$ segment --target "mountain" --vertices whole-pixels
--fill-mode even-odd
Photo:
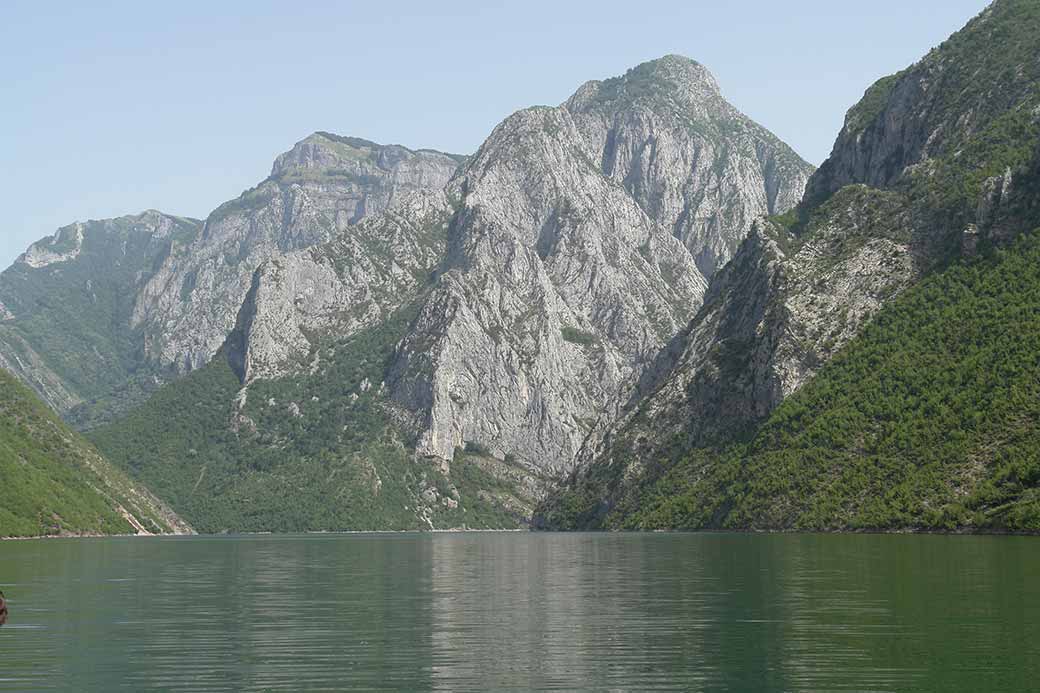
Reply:
[[[107,462],[85,441],[64,424],[25,386],[5,371],[0,371],[0,479],[0,537],[23,536],[164,533],[191,533],[191,528],[166,506]]]
[[[150,211],[116,219],[77,223],[60,229],[55,235],[33,244],[12,266],[0,274],[0,365],[28,383],[53,409],[75,418],[73,411],[88,413],[100,399],[106,414],[120,413],[148,396],[161,381],[161,372],[148,369],[139,333],[131,323],[135,297],[166,258],[178,256],[201,233],[201,221]]]
[[[562,107],[523,110],[503,122],[453,180],[448,193],[460,201],[439,279],[387,374],[391,398],[414,415],[419,423],[418,454],[448,460],[455,449],[470,441],[538,469],[564,473],[605,403],[617,397],[620,385],[643,366],[692,316],[702,301],[706,275],[746,236],[752,217],[793,206],[811,168],[781,143],[726,103],[708,70],[689,59],[671,56],[638,66],[619,79],[584,84]]]
[[[964,530],[1040,532],[1040,320],[1036,309],[1040,296],[1040,233],[1039,229],[1007,248],[970,263],[958,263],[925,279],[886,306],[818,375],[781,404],[747,443],[711,453],[699,450],[681,460],[641,494],[628,497],[608,521],[612,526],[636,528],[699,527],[822,530]]]
[[[780,141],[727,104],[706,68],[686,58],[670,56],[636,67],[621,78],[584,84],[563,106],[527,108],[506,119],[439,190],[405,190],[384,211],[339,229],[319,245],[270,255],[252,274],[227,269],[227,251],[205,251],[214,216],[182,265],[207,269],[182,271],[172,261],[155,284],[171,297],[180,275],[195,276],[183,312],[185,342],[161,336],[148,344],[164,360],[193,367],[206,360],[222,329],[227,338],[210,364],[160,392],[147,405],[91,435],[107,455],[158,491],[203,530],[311,529],[514,526],[527,520],[545,490],[570,470],[576,453],[608,403],[697,312],[707,279],[737,248],[758,215],[787,212],[798,200],[812,169]],[[268,242],[224,231],[240,254]],[[225,297],[242,293],[235,311],[200,287],[220,286]]]
[[[143,289],[135,304],[131,322],[145,333],[144,353],[156,363],[186,372],[204,365],[216,352],[235,325],[238,310],[250,288],[254,271],[264,262],[293,250],[308,248],[327,242],[364,218],[392,208],[417,191],[440,191],[459,165],[461,158],[429,150],[413,151],[397,145],[379,145],[369,141],[319,132],[294,145],[293,149],[277,158],[267,180],[211,213],[201,234],[182,256],[168,258]]]
[[[585,442],[581,467],[562,490],[540,508],[542,524],[556,527],[660,526],[847,529],[1036,528],[1035,457],[1029,450],[1031,407],[1007,413],[996,394],[1017,400],[1035,384],[1027,307],[1035,297],[1034,246],[1015,240],[1038,225],[1040,179],[1040,6],[1023,0],[1000,0],[915,65],[872,86],[849,113],[830,157],[810,179],[803,202],[792,213],[759,221],[731,263],[711,283],[703,309],[633,388],[615,423],[602,426]],[[995,367],[985,357],[1017,359],[1005,382],[992,382]],[[950,406],[963,406],[972,423],[951,416]]]
[[[276,159],[269,179],[215,210],[205,222],[150,212],[139,215],[72,225],[33,245],[0,279],[0,363],[32,386],[49,404],[80,428],[89,428],[109,420],[145,400],[158,386],[208,362],[230,332],[258,265],[291,250],[318,245],[367,216],[393,207],[416,191],[441,190],[462,157],[322,133],[313,134]]]

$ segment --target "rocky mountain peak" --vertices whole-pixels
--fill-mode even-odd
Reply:
[[[628,190],[645,212],[664,226],[688,248],[703,276],[710,277],[731,258],[757,215],[782,213],[798,203],[813,168],[774,135],[723,99],[717,81],[703,65],[685,57],[670,55],[636,66],[620,77],[586,83],[563,105],[584,142],[587,158],[599,165],[602,173]]]
[[[669,54],[660,58],[642,63],[629,70],[623,78],[631,84],[640,82],[653,83],[669,82],[677,86],[710,94],[721,95],[721,89],[716,79],[707,67],[693,59],[675,54]]]
[[[574,112],[601,111],[612,111],[631,108],[635,105],[649,105],[653,107],[669,106],[698,115],[728,107],[722,96],[718,82],[708,69],[694,60],[679,55],[669,55],[643,63],[627,71],[624,75],[604,80],[594,80],[586,83],[565,103],[565,107]]]
[[[139,213],[110,219],[75,222],[60,228],[52,235],[35,242],[15,261],[15,265],[24,265],[35,270],[76,259],[83,250],[85,241],[91,241],[97,246],[132,239],[142,239],[146,241],[161,241],[183,229],[194,230],[200,221],[166,214],[153,209]]]
[[[525,108],[504,120],[454,178],[448,190],[459,206],[448,233],[448,254],[438,281],[399,348],[387,379],[390,396],[419,422],[416,449],[420,456],[449,461],[455,449],[471,443],[553,475],[568,469],[595,419],[629,376],[640,373],[653,356],[697,312],[708,276],[729,259],[757,216],[790,208],[800,197],[811,168],[772,135],[725,102],[711,73],[691,59],[668,56],[639,66],[620,77],[585,83],[563,106]]]
[[[462,158],[427,149],[414,150],[398,145],[383,145],[363,139],[316,131],[276,159],[270,178],[216,209],[207,219],[204,232],[184,254],[169,257],[137,298],[132,324],[145,329],[145,353],[160,365],[188,371],[207,363],[233,328],[238,310],[250,287],[254,271],[264,263],[289,252],[326,243],[365,218],[375,216],[403,204],[416,194],[441,191],[455,172]]]
[[[341,136],[328,132],[318,131],[295,144],[293,148],[277,157],[272,167],[271,178],[277,179],[289,176],[323,175],[346,176],[353,172],[359,174],[366,168],[373,167],[383,172],[392,172],[403,163],[414,159],[441,168],[453,169],[463,157],[426,149],[414,151],[401,145],[383,145],[361,138]]]

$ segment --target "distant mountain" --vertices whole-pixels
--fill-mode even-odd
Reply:
[[[585,442],[580,470],[540,510],[542,524],[553,527],[699,527],[851,529],[1040,529],[1035,442],[1036,347],[1032,314],[1036,299],[1035,242],[1015,240],[1040,224],[1040,6],[1028,0],[1000,0],[911,68],[876,83],[849,113],[831,156],[811,178],[803,201],[794,212],[759,222],[729,265],[715,277],[699,314],[634,386],[616,421],[600,427]]]
[[[63,415],[80,428],[91,428],[143,402],[160,385],[206,363],[230,333],[254,272],[261,263],[293,249],[310,247],[331,239],[343,229],[395,205],[417,190],[441,190],[462,157],[316,132],[276,159],[269,179],[213,212],[205,222],[150,211],[139,215],[72,225],[30,247],[0,278],[0,365],[17,374]]]
[[[308,137],[277,158],[268,179],[210,214],[200,235],[184,254],[168,258],[145,286],[135,304],[131,323],[143,331],[145,355],[158,364],[187,372],[208,362],[234,327],[238,311],[249,290],[255,270],[264,262],[293,250],[313,247],[332,240],[361,220],[396,206],[417,191],[440,192],[463,158],[428,150],[413,151],[397,145],[380,145],[364,140],[320,132]]]
[[[101,458],[94,448],[66,426],[26,387],[5,371],[0,370],[0,527],[0,537],[21,536],[162,533],[185,533],[193,531],[174,512]]]
[[[71,418],[115,415],[146,398],[164,380],[162,370],[149,368],[140,331],[131,323],[136,297],[163,262],[179,255],[199,236],[203,224],[197,220],[152,211],[116,219],[77,223],[60,229],[54,236],[33,244],[12,266],[0,274],[0,367],[8,369],[34,388],[55,410]]]
[[[278,161],[258,218],[225,223],[218,209],[190,253],[166,264],[149,286],[162,287],[156,306],[177,306],[166,323],[141,310],[143,324],[166,325],[167,334],[148,339],[147,348],[163,362],[199,367],[227,336],[216,358],[197,372],[169,386],[129,416],[92,434],[100,448],[159,492],[202,529],[310,529],[513,526],[526,521],[547,487],[570,470],[583,441],[628,379],[638,375],[699,309],[708,275],[728,260],[759,215],[786,212],[798,201],[813,167],[726,102],[706,68],[688,59],[670,56],[637,67],[621,78],[587,83],[562,106],[525,109],[501,123],[474,156],[462,161],[454,175],[395,193],[383,211],[346,225],[310,224],[328,234],[305,243],[275,242],[287,227],[258,220],[280,208],[269,197],[287,183],[277,174],[286,163],[310,185],[311,217],[333,220],[343,192],[318,197],[305,150]],[[249,193],[230,211],[255,216]],[[226,258],[245,255],[241,268]],[[176,286],[189,286],[177,301]]]

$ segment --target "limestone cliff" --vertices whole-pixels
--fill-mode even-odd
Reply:
[[[525,109],[502,122],[450,184],[447,192],[460,205],[448,235],[448,251],[438,280],[387,375],[392,399],[417,417],[417,454],[447,460],[468,441],[542,471],[564,474],[593,426],[619,395],[620,385],[638,373],[699,309],[708,275],[727,258],[745,236],[755,216],[788,209],[798,199],[811,168],[774,137],[727,104],[706,68],[688,59],[671,56],[636,67],[621,78],[586,84],[561,107]]]
[[[210,215],[201,234],[184,255],[166,261],[137,298],[132,320],[145,334],[144,352],[155,362],[187,372],[208,362],[234,326],[238,311],[250,287],[254,271],[263,263],[293,250],[315,246],[331,240],[361,219],[390,209],[416,191],[440,191],[458,166],[458,158],[428,150],[412,151],[397,145],[383,146],[364,140],[316,132],[276,159],[270,178],[233,201],[222,205]]]

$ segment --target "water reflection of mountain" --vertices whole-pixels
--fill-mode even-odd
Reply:
[[[441,535],[433,543],[433,679],[436,690],[480,689],[495,690],[648,690],[656,688],[695,688],[713,677],[712,637],[720,593],[725,589],[705,570],[715,557],[702,557],[695,551],[671,552],[680,546],[651,536],[525,535]]]

